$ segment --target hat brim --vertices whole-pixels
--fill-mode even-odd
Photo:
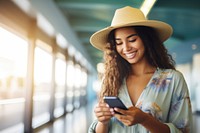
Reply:
[[[144,20],[146,21],[142,21],[131,23],[118,25],[112,26],[107,27],[101,30],[96,32],[90,37],[90,41],[92,45],[96,48],[100,50],[104,50],[107,42],[108,40],[108,34],[113,30],[119,28],[131,26],[145,26],[149,27],[154,28],[158,35],[161,41],[163,42],[169,38],[172,34],[173,30],[171,26],[166,23],[160,21],[152,20]]]

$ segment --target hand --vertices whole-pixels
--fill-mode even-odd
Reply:
[[[118,108],[114,108],[115,111],[120,113],[122,114],[119,114],[115,113],[114,116],[125,125],[127,126],[131,126],[139,123],[141,124],[142,123],[146,120],[147,117],[145,117],[149,114],[143,112],[139,109],[133,106],[134,107],[131,107],[127,110],[123,110]]]
[[[96,106],[94,111],[97,118],[99,122],[101,122],[103,124],[107,124],[111,118],[112,116],[113,118],[114,111],[111,107],[110,109],[109,107],[105,102],[101,102],[96,105],[98,106]]]

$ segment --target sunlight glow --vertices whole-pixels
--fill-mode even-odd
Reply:
[[[75,73],[73,62],[71,61],[68,62],[67,71],[67,86],[70,88],[74,87],[73,86],[75,76],[74,71]]]
[[[49,24],[49,22],[43,15],[38,13],[37,16],[37,21],[38,19],[37,23],[38,27],[40,27],[44,32],[50,36],[54,36],[55,35],[55,31],[54,28],[50,22]]]
[[[58,33],[56,36],[56,41],[59,46],[63,48],[67,48],[68,46],[68,42],[62,34]]]
[[[46,83],[51,82],[52,72],[52,56],[50,54],[43,50],[38,47],[36,47],[35,50],[35,62],[34,66],[35,64],[34,78],[35,84],[44,83]]]
[[[145,0],[140,8],[143,12],[146,17],[155,3],[157,1],[155,0]]]
[[[55,66],[56,69],[55,78],[56,76],[55,80],[57,85],[64,86],[65,82],[65,76],[66,72],[65,74],[66,66],[66,64],[64,60],[58,58],[57,60],[56,58],[56,68]]]
[[[26,76],[27,64],[27,53],[28,45],[26,41],[11,33],[0,27],[0,37],[1,35],[0,44],[0,77],[3,77],[11,75],[18,77],[24,77]]]

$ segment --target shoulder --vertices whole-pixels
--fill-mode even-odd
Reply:
[[[176,80],[184,78],[183,77],[183,75],[180,71],[172,69],[159,69],[160,73],[160,75],[167,75],[169,77],[177,79]]]
[[[158,69],[158,76],[160,79],[164,79],[168,81],[168,83],[169,81],[171,85],[175,86],[179,86],[181,84],[186,84],[185,81],[183,74],[179,71],[178,70],[170,69]]]
[[[178,93],[185,93],[189,90],[188,89],[185,79],[183,75],[180,71],[172,69],[163,69],[162,68],[161,73],[164,72],[162,73],[167,73],[168,76],[167,76],[170,81],[171,85],[171,86],[174,90],[175,91]]]

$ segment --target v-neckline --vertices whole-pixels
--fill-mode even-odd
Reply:
[[[137,106],[138,103],[141,98],[142,94],[143,96],[144,91],[146,91],[146,87],[147,89],[149,85],[152,81],[155,76],[155,75],[159,69],[157,67],[155,71],[153,74],[147,84],[142,91],[137,100],[135,104],[135,105],[133,103],[129,94],[127,85],[126,80],[125,78],[124,80],[126,89],[125,90],[126,93],[128,97],[129,102],[133,105],[132,106]]]

